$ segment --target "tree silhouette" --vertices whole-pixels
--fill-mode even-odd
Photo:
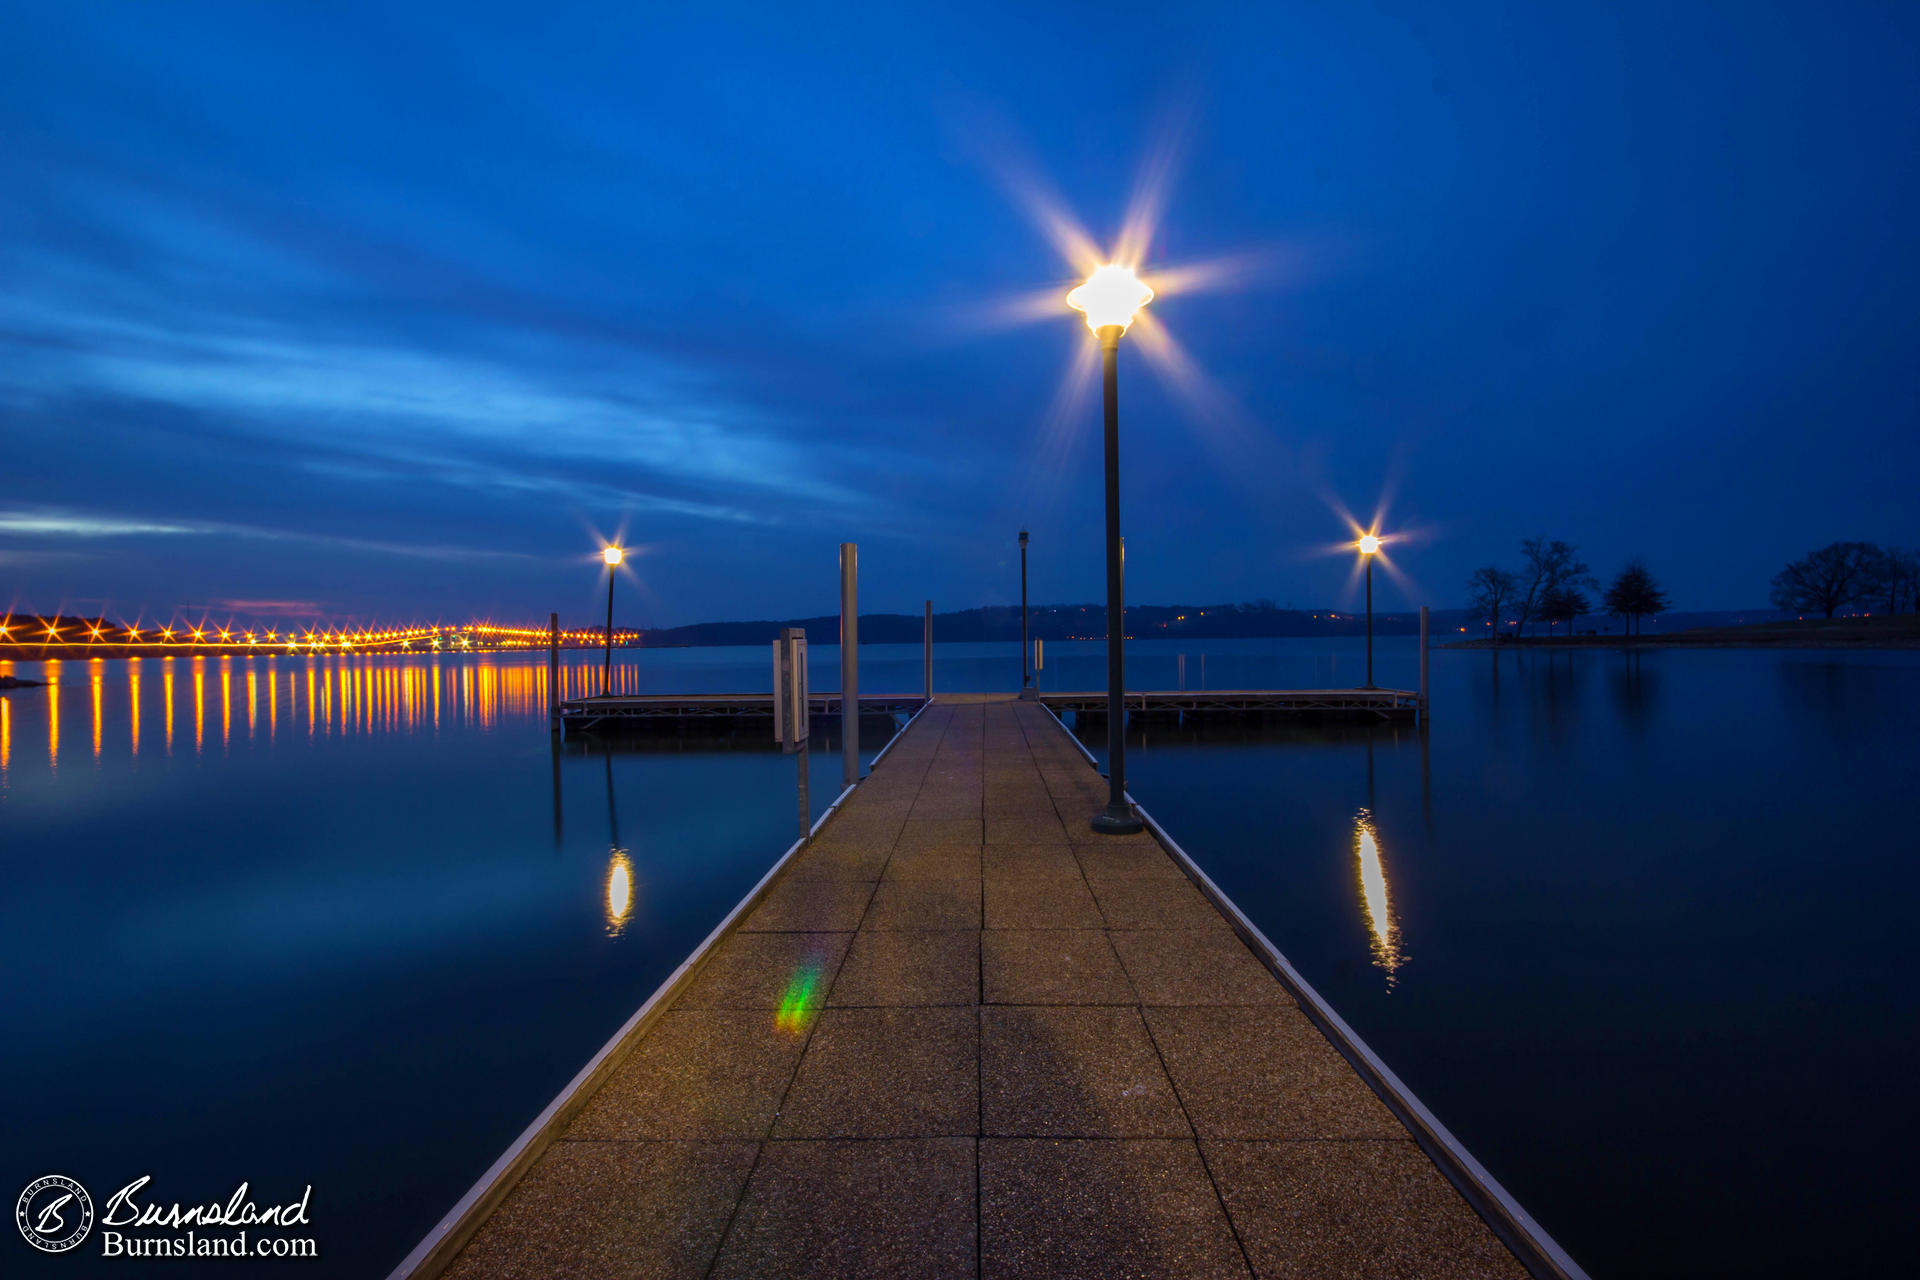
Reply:
[[[1836,542],[1786,566],[1772,581],[1771,598],[1777,608],[1799,614],[1819,611],[1830,620],[1837,612],[1866,598],[1875,588],[1882,556],[1879,548],[1861,541]]]
[[[1555,623],[1564,622],[1569,625],[1569,635],[1573,634],[1573,624],[1579,616],[1592,611],[1592,606],[1585,594],[1575,587],[1557,585],[1549,590],[1542,599],[1539,609],[1539,616],[1548,622],[1551,637]]]
[[[1519,629],[1525,629],[1546,598],[1557,589],[1570,589],[1594,585],[1588,566],[1578,558],[1577,548],[1567,542],[1537,536],[1522,540],[1523,567],[1519,578],[1519,587],[1524,590],[1519,607]]]
[[[1497,566],[1487,566],[1473,571],[1468,580],[1471,605],[1476,614],[1487,616],[1493,639],[1497,641],[1500,635],[1500,615],[1517,590],[1518,582],[1514,574]]]
[[[1896,547],[1881,548],[1874,570],[1873,592],[1877,600],[1884,600],[1889,616],[1901,612],[1903,604],[1910,611],[1920,610],[1920,600],[1916,600],[1916,590],[1920,588],[1920,553]]]
[[[1637,558],[1630,560],[1603,595],[1603,606],[1608,613],[1622,617],[1629,634],[1637,634],[1637,621],[1643,617],[1660,613],[1671,607],[1667,595],[1654,579],[1643,561]]]

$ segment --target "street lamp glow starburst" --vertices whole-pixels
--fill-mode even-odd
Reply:
[[[1110,327],[1116,327],[1124,333],[1138,312],[1155,296],[1152,288],[1139,279],[1132,268],[1118,263],[1109,263],[1094,270],[1085,282],[1068,293],[1066,299],[1069,306],[1083,313],[1090,329],[1097,334]]]

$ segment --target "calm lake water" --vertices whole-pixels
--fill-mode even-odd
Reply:
[[[1434,652],[1432,731],[1346,726],[1131,734],[1130,788],[1370,1045],[1594,1276],[1913,1275],[1910,1216],[1920,1188],[1913,1157],[1920,1126],[1911,1086],[1920,1067],[1911,918],[1920,901],[1920,838],[1910,814],[1920,736],[1920,653],[1656,649],[1647,651]],[[1413,686],[1418,648],[1394,639],[1381,646],[1380,682]],[[1267,662],[1250,643],[1210,666]],[[1347,650],[1294,659],[1352,666]],[[1088,742],[1104,757],[1104,726]]]
[[[1908,986],[1920,842],[1901,802],[1911,793],[1920,654],[1654,650],[1641,654],[1436,652],[1432,733],[1354,726],[1134,733],[1133,791],[1468,1147],[1595,1275],[1884,1274],[1905,1271],[1916,1117],[1905,1083],[1920,1061]],[[224,1197],[243,1178],[261,1199],[292,1199],[310,1182],[320,1261],[272,1267],[314,1276],[382,1276],[786,848],[798,828],[796,764],[753,736],[640,750],[549,752],[544,657],[49,663],[57,687],[0,694],[0,1016],[0,1085],[8,1102],[0,1187],[65,1171],[102,1195],[145,1173],[163,1201]],[[1130,645],[1131,686],[1294,687],[1357,683],[1360,645],[1316,640]],[[766,688],[765,648],[621,654],[615,679],[636,692]],[[1019,660],[1012,646],[943,646],[935,685],[950,691],[1014,688]],[[919,648],[863,647],[863,690],[916,690]],[[1102,645],[1048,646],[1045,688],[1103,685]],[[812,755],[812,814],[838,792],[838,752],[828,740]],[[1382,683],[1413,684],[1414,642],[1393,637],[1377,651]],[[77,1275],[75,1258],[41,1258],[16,1241],[5,1273]],[[813,688],[837,687],[837,654],[817,646]],[[571,692],[597,688],[598,667],[584,654],[566,675]]]

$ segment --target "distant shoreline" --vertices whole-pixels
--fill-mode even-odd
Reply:
[[[1811,619],[1732,626],[1700,628],[1636,637],[1615,634],[1458,641],[1438,647],[1453,649],[1494,649],[1505,650],[1612,648],[1758,648],[1891,649],[1920,648],[1920,614],[1872,618]]]

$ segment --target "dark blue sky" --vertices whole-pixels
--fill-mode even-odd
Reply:
[[[1167,378],[1130,335],[1122,369],[1129,597],[1142,603],[1259,598],[1316,606],[1354,601],[1338,504],[1365,516],[1387,492],[1405,588],[1381,583],[1384,603],[1461,604],[1465,574],[1535,531],[1577,542],[1602,574],[1644,553],[1684,608],[1756,605],[1784,559],[1839,537],[1915,543],[1920,7],[1736,4],[1557,5],[880,5],[831,21],[793,7],[541,5],[510,19],[483,5],[6,4],[0,60],[0,583],[14,606],[155,615],[226,600],[315,602],[336,616],[591,616],[598,531],[644,545],[620,613],[651,624],[831,610],[837,541],[861,542],[867,608],[963,607],[1017,597],[1013,533],[1032,527],[1038,598],[1088,601],[1102,593],[1097,401],[1054,407],[1090,336],[1072,313],[1002,324],[1003,304],[1074,280],[1019,198],[1042,176],[1101,241],[1113,239],[1150,157],[1177,154],[1146,268],[1243,255],[1238,288],[1167,294],[1150,308],[1204,376]]]

